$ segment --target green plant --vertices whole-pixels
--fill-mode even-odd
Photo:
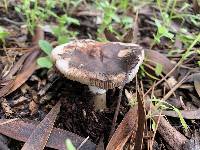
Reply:
[[[184,129],[187,130],[188,128],[188,127],[179,109],[172,105],[162,100],[157,98],[154,96],[149,100],[154,103],[155,109],[156,112],[149,112],[147,115],[147,118],[152,118],[154,115],[154,113],[158,114],[156,113],[159,112],[159,113],[164,110],[171,110],[175,111],[178,115],[181,123]]]
[[[77,32],[69,31],[67,28],[72,24],[79,25],[79,21],[77,19],[70,17],[65,14],[66,15],[62,15],[62,16],[57,18],[58,22],[58,26],[55,27],[51,30],[53,30],[53,34],[57,37],[58,43],[61,44],[65,43],[69,41],[77,35]]]
[[[72,143],[70,139],[66,139],[65,143],[66,147],[66,150],[76,150],[76,149]]]
[[[53,64],[50,58],[50,56],[52,49],[53,49],[51,45],[48,41],[44,40],[40,40],[39,43],[39,45],[41,49],[47,56],[41,57],[37,59],[37,63],[40,67],[44,68],[48,68],[48,69],[52,68]]]
[[[160,40],[163,36],[164,37],[168,38],[173,41],[174,35],[169,31],[169,27],[168,29],[165,25],[162,25],[160,21],[156,19],[155,18],[155,22],[157,29],[156,36],[154,33],[154,43],[158,44],[159,42],[160,44]]]
[[[190,55],[194,53],[198,53],[198,51],[193,51],[192,49],[196,44],[200,43],[200,32],[197,37],[195,39],[190,45],[187,49],[186,51],[182,56],[181,60],[186,60],[186,58],[190,56]]]
[[[116,1],[110,1],[107,0],[103,1],[96,1],[95,5],[96,5],[97,8],[102,11],[103,15],[102,22],[99,27],[97,31],[98,40],[103,41],[105,41],[104,36],[103,38],[102,34],[106,28],[111,32],[115,34],[120,40],[122,37],[122,35],[128,31],[128,29],[132,28],[133,24],[133,18],[127,15],[126,11],[127,11],[129,0],[124,0],[120,1],[114,0]],[[121,34],[117,29],[123,30]],[[118,26],[118,29],[117,28],[113,28],[117,26]]]
[[[57,17],[55,16],[57,16],[51,9],[55,7],[55,3],[56,4],[54,0],[46,0],[44,6],[39,6],[38,0],[22,0],[20,5],[17,5],[15,8],[15,10],[19,13],[20,13],[25,16],[25,19],[27,27],[29,31],[32,35],[34,34],[34,30],[38,22],[40,22],[40,23],[47,19],[51,16]]]
[[[97,8],[103,12],[103,19],[101,24],[98,29],[98,36],[99,40],[106,40],[100,38],[102,33],[104,32],[105,28],[107,28],[112,32],[114,32],[114,30],[111,23],[112,23],[113,19],[114,21],[119,23],[120,22],[120,18],[116,15],[116,11],[117,9],[113,0],[111,3],[107,0],[104,1],[97,1],[96,4]]]
[[[9,34],[10,33],[6,31],[6,29],[0,26],[0,42],[2,42],[5,46],[5,39]]]

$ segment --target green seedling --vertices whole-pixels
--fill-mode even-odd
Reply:
[[[65,143],[66,147],[66,150],[76,150],[76,149],[72,143],[70,139],[66,139]]]
[[[160,76],[162,73],[163,69],[163,65],[159,63],[156,64],[155,72],[157,76]]]
[[[159,20],[155,19],[155,23],[157,27],[157,31],[156,36],[154,33],[154,43],[159,44],[160,43],[160,39],[163,37],[169,38],[172,42],[173,41],[174,35],[171,33],[170,32],[168,28],[166,26],[162,25],[161,26],[161,22]]]
[[[0,42],[2,42],[5,46],[5,40],[7,36],[8,38],[9,32],[6,31],[6,29],[0,26]]]
[[[50,56],[52,49],[53,49],[51,45],[48,41],[44,40],[40,40],[39,43],[39,45],[41,49],[47,56],[41,57],[37,59],[37,64],[42,68],[48,68],[48,69],[52,68],[53,64],[50,58]]]
[[[192,49],[196,44],[200,43],[200,32],[194,41],[193,41],[184,54],[183,54],[181,59],[184,60],[186,60],[191,54],[196,53],[197,53],[197,51],[193,51]]]
[[[9,34],[10,33],[6,31],[6,29],[0,26],[0,40],[4,45],[5,43],[6,36],[7,38]]]
[[[172,105],[162,100],[157,98],[154,96],[153,96],[151,100],[153,102],[155,106],[156,111],[159,112],[165,110],[171,110],[175,111],[178,115],[181,123],[184,129],[187,130],[188,128],[188,127],[179,109]],[[147,115],[148,118],[152,118],[152,115],[154,115],[154,112],[152,112],[148,114]]]
[[[112,23],[113,19],[114,21],[119,23],[120,22],[120,18],[116,14],[117,7],[116,9],[114,2],[111,2],[111,3],[107,0],[103,1],[98,2],[100,1],[98,1],[96,2],[97,8],[103,12],[103,19],[102,23],[98,29],[98,39],[102,41],[106,39],[102,39],[100,38],[102,33],[104,32],[105,28],[107,28],[112,32],[114,32],[114,30],[111,23]]]
[[[77,32],[69,31],[67,28],[72,24],[79,25],[79,21],[77,19],[70,17],[66,15],[62,15],[64,16],[58,17],[57,21],[58,19],[58,26],[55,27],[51,30],[53,30],[53,34],[57,37],[58,43],[61,44],[68,42],[72,39],[75,38],[76,34],[77,36]]]
[[[51,9],[55,7],[56,3],[52,0],[46,0],[44,6],[39,6],[38,1],[39,0],[22,0],[20,5],[17,5],[15,8],[15,9],[17,12],[22,14],[25,18],[26,24],[29,31],[32,35],[34,34],[34,30],[38,22],[40,22],[40,23],[47,19],[51,16],[55,17],[57,16]]]

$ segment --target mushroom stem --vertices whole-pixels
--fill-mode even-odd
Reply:
[[[106,105],[106,90],[98,88],[98,87],[93,86],[89,86],[90,91],[92,92],[93,96],[91,100],[94,105],[96,111],[98,110],[102,110],[106,108],[107,108]]]
[[[104,94],[95,94],[92,99],[92,100],[94,104],[94,109],[97,110],[102,110],[106,108],[106,93],[102,93]]]

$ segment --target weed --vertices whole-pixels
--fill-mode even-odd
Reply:
[[[59,44],[62,44],[68,42],[72,39],[77,35],[77,32],[75,32],[67,30],[68,27],[70,27],[68,26],[72,24],[79,25],[79,21],[77,19],[70,17],[65,14],[66,15],[63,15],[57,19],[58,21],[58,26],[54,27],[53,29],[53,33],[57,38]]]
[[[188,127],[179,109],[170,104],[166,102],[161,100],[162,99],[159,99],[154,96],[153,96],[150,101],[151,101],[156,104],[154,104],[156,112],[159,112],[165,110],[171,110],[175,111],[178,115],[181,123],[184,129],[187,130],[188,128]],[[151,118],[153,117],[155,112],[149,112],[150,113],[146,115],[148,116],[146,117]]]
[[[9,34],[10,33],[6,31],[6,29],[0,26],[0,42],[4,43],[2,44],[5,45],[5,40],[6,38]]]
[[[190,56],[190,55],[194,53],[198,53],[198,51],[192,51],[192,49],[196,44],[200,43],[200,32],[198,35],[188,48],[184,54],[183,54],[181,59],[183,60],[187,60],[185,59]]]
[[[96,3],[96,7],[103,12],[103,19],[101,24],[99,27],[97,32],[98,40],[102,41],[106,41],[104,40],[106,39],[102,38],[102,34],[106,28],[110,31],[114,33],[118,36],[119,40],[121,37],[121,36],[119,32],[117,32],[117,29],[113,28],[113,25],[118,25],[124,30],[126,30],[132,28],[133,21],[132,17],[127,16],[124,12],[125,12],[128,6],[128,0],[124,0],[117,2],[119,1],[113,1],[109,2],[108,0],[104,1],[97,1]],[[122,11],[120,15],[118,12],[118,7],[121,8]]]
[[[52,68],[53,64],[50,58],[51,53],[52,49],[53,49],[51,45],[48,41],[44,40],[40,40],[39,43],[39,45],[42,50],[47,56],[41,57],[37,59],[37,63],[40,67],[44,68],[48,68],[48,69]]]
[[[153,45],[156,44],[160,43],[160,39],[163,37],[167,37],[168,38],[172,41],[173,41],[174,35],[173,34],[169,32],[169,30],[166,26],[162,25],[160,21],[156,19],[155,18],[155,23],[157,28],[157,32],[156,35],[154,33],[154,41]]]
[[[66,150],[76,150],[76,149],[72,143],[70,139],[66,139],[65,143],[66,147]]]
[[[22,0],[20,5],[16,6],[15,9],[17,12],[23,14],[25,17],[26,24],[29,31],[32,35],[34,34],[34,30],[38,22],[43,22],[43,21],[51,16],[57,17],[56,16],[56,15],[52,10],[51,12],[51,8],[54,8],[56,3],[51,0],[46,0],[45,6],[43,7],[39,6],[38,1],[36,0],[35,1],[29,0]]]
[[[114,32],[114,30],[111,23],[112,23],[112,19],[113,20],[117,22],[120,22],[120,20],[118,16],[116,14],[116,8],[114,4],[114,2],[109,3],[108,0],[104,0],[106,1],[97,1],[96,4],[97,8],[101,10],[103,13],[103,18],[102,23],[98,29],[98,37],[102,37],[101,36],[101,35],[104,31],[106,27],[107,28],[112,32]],[[103,40],[105,39],[101,39],[99,38],[99,40]]]

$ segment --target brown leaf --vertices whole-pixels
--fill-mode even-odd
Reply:
[[[13,114],[13,112],[9,104],[5,98],[2,98],[1,107],[2,107],[4,112],[6,115],[7,116],[11,116],[9,115]]]
[[[200,112],[200,109],[195,109],[197,110],[181,110],[180,113],[181,113],[183,118],[188,119],[194,120],[195,119],[200,119],[200,114],[199,116]],[[168,116],[175,117],[179,117],[177,113],[174,111],[162,111],[162,114]]]
[[[39,40],[44,39],[44,32],[41,26],[41,25],[38,24],[36,27],[34,36],[32,38],[32,45],[38,45]]]
[[[174,67],[175,65],[171,63],[171,61],[164,55],[156,51],[152,50],[145,50],[145,57],[148,64],[155,66],[159,63],[160,64],[163,66],[163,72],[166,74],[170,72]],[[176,70],[170,75],[172,76],[176,76],[178,75],[178,71]]]
[[[35,114],[38,110],[39,105],[33,100],[29,103],[29,110],[31,111],[31,115]]]
[[[124,118],[116,130],[108,144],[106,148],[106,150],[121,150],[131,135],[133,135],[133,137],[135,137],[137,128],[138,116],[137,109],[138,111],[138,106],[136,105],[127,112]]]
[[[40,150],[44,149],[45,146],[48,140],[53,128],[54,123],[56,119],[57,115],[60,111],[60,108],[61,104],[62,103],[58,102],[45,117],[39,124],[36,128],[32,133],[22,148],[22,150]]]
[[[194,79],[194,85],[195,89],[199,96],[200,98],[200,74],[199,77]]]
[[[8,81],[6,85],[3,86],[0,90],[0,97],[1,97],[7,94],[11,88],[12,88],[14,84],[14,80],[9,80],[11,81]]]
[[[39,49],[38,51],[33,51],[30,55],[25,62],[24,66],[22,68],[20,73],[18,74],[17,75],[14,81],[13,79],[13,83],[14,82],[12,87],[11,88],[8,93],[4,94],[7,95],[11,93],[17,89],[23,84],[24,84],[37,68],[36,60],[38,55],[40,54],[40,53]]]
[[[137,100],[138,102],[138,126],[135,138],[136,139],[138,140],[135,140],[134,150],[141,150],[142,148],[144,133],[145,126],[146,116],[144,107],[144,103],[142,97],[143,97],[142,94],[139,94],[140,92],[138,94]]]
[[[26,142],[33,131],[35,130],[38,123],[37,122],[29,121],[30,122],[19,119],[18,120],[6,119],[0,119],[0,133],[17,140],[21,141]],[[75,147],[78,147],[84,140],[85,139],[75,134],[58,128],[54,128],[51,133],[47,143],[46,146],[52,148],[62,150],[66,150],[64,141],[67,139],[70,139]],[[89,140],[87,140],[85,144],[79,149],[81,150],[95,150],[96,145]]]
[[[104,31],[104,32],[106,39],[112,42],[120,42],[120,40],[111,32],[106,28]]]
[[[123,42],[128,43],[130,43],[133,39],[134,38],[133,35],[133,29],[131,29],[124,35],[123,40]]]
[[[12,79],[15,74],[22,66],[27,57],[29,56],[31,52],[29,52],[27,53],[20,57],[20,58],[14,65],[9,72],[2,80],[4,81]]]
[[[25,83],[28,79],[33,73],[37,68],[36,60],[40,53],[40,51],[38,46],[38,42],[40,39],[44,39],[44,35],[43,31],[40,26],[37,26],[35,36],[33,37],[33,41],[32,45],[34,45],[30,48],[30,52],[29,52],[21,57],[17,63],[16,63],[8,74],[1,82],[5,82],[5,80],[8,80],[21,68],[20,72],[17,74],[15,79],[10,81],[9,84],[6,85],[0,89],[0,97],[7,95],[11,93],[17,89],[24,83]]]

